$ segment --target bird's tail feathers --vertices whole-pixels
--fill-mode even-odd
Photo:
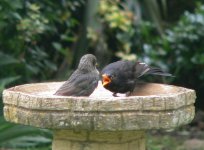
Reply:
[[[159,68],[153,67],[151,67],[146,64],[141,62],[137,62],[136,65],[136,69],[135,67],[136,73],[136,77],[138,78],[144,75],[145,74],[150,74],[155,75],[166,76],[173,77],[173,75],[169,73],[167,73],[163,71]]]
[[[150,67],[149,71],[146,72],[146,74],[158,75],[162,76],[166,76],[173,77],[173,75],[169,73],[165,72],[159,68],[151,67]]]

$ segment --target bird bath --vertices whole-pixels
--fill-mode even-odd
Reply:
[[[3,94],[4,110],[4,116],[7,121],[16,123],[54,130],[54,137],[52,147],[53,150],[145,150],[145,131],[153,129],[172,129],[190,123],[194,117],[194,104],[196,96],[194,90],[162,84],[142,84],[128,97],[121,95],[118,97],[112,97],[112,93],[104,89],[100,83],[98,87],[90,97],[73,97],[57,96],[52,94],[61,86],[62,82],[54,82],[50,83],[44,83],[28,84],[17,86],[4,90]]]

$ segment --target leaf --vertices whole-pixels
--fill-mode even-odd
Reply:
[[[45,137],[39,136],[24,136],[14,139],[7,143],[7,145],[10,145],[7,147],[17,147],[22,148],[31,147],[35,147],[45,145],[50,145],[52,141],[51,140],[51,139]]]
[[[19,60],[10,55],[5,54],[1,52],[0,53],[0,66],[11,64],[17,63],[21,62]]]
[[[19,79],[21,76],[15,76],[13,77],[8,77],[0,79],[0,90],[2,90],[6,87],[5,86]]]
[[[62,45],[61,44],[57,42],[53,42],[52,44],[55,49],[58,50],[62,49]]]
[[[31,72],[34,74],[38,74],[40,72],[40,68],[37,67],[29,64],[26,64],[26,68]]]
[[[61,53],[66,56],[67,54],[67,53],[66,49],[63,48],[61,44],[57,42],[53,42],[52,44],[53,46],[56,50],[57,51]]]
[[[0,117],[0,149],[1,147],[20,148],[26,148],[30,147],[43,146],[47,145],[49,147],[51,144],[52,137],[52,133],[48,130],[42,129],[26,126],[21,125],[17,125],[10,123],[4,121],[3,117]]]
[[[9,123],[5,123],[5,121],[3,117],[0,117],[0,133],[1,133],[5,130],[14,126],[14,125]]]
[[[57,66],[53,63],[49,61],[45,60],[44,63],[45,61],[45,65],[53,71],[56,71],[57,70]]]
[[[13,17],[19,20],[23,19],[22,18],[19,13],[15,12],[11,14],[13,15]]]

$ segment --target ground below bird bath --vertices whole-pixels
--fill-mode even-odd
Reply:
[[[45,83],[27,84],[13,87],[3,91],[4,112],[4,116],[7,121],[15,123],[50,129],[54,130],[54,136],[52,149],[55,150],[124,150],[145,150],[145,131],[153,129],[172,129],[190,123],[194,117],[195,109],[194,105],[196,96],[194,90],[188,89],[181,87],[173,86],[162,84],[141,84],[127,97],[124,95],[119,95],[119,97],[113,97],[111,92],[107,91],[102,87],[100,81],[98,87],[90,97],[75,97],[57,96],[52,94],[61,86],[62,82],[53,82],[49,83]]]

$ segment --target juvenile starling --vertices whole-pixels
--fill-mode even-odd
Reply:
[[[55,95],[72,96],[89,96],[94,90],[97,87],[99,79],[99,73],[97,69],[96,70],[97,61],[96,63],[96,58],[94,55],[90,54],[87,54],[81,57],[78,67],[64,84],[56,91]]]
[[[164,76],[172,76],[171,74],[167,73],[166,73],[159,68],[153,67],[151,67],[146,64],[141,62],[122,61],[118,61],[110,64],[105,67],[104,68],[101,73],[102,75],[102,83],[105,88],[114,93],[114,97],[117,93],[125,93],[133,91],[135,87],[138,82],[138,78],[144,75],[145,74],[159,75]]]

